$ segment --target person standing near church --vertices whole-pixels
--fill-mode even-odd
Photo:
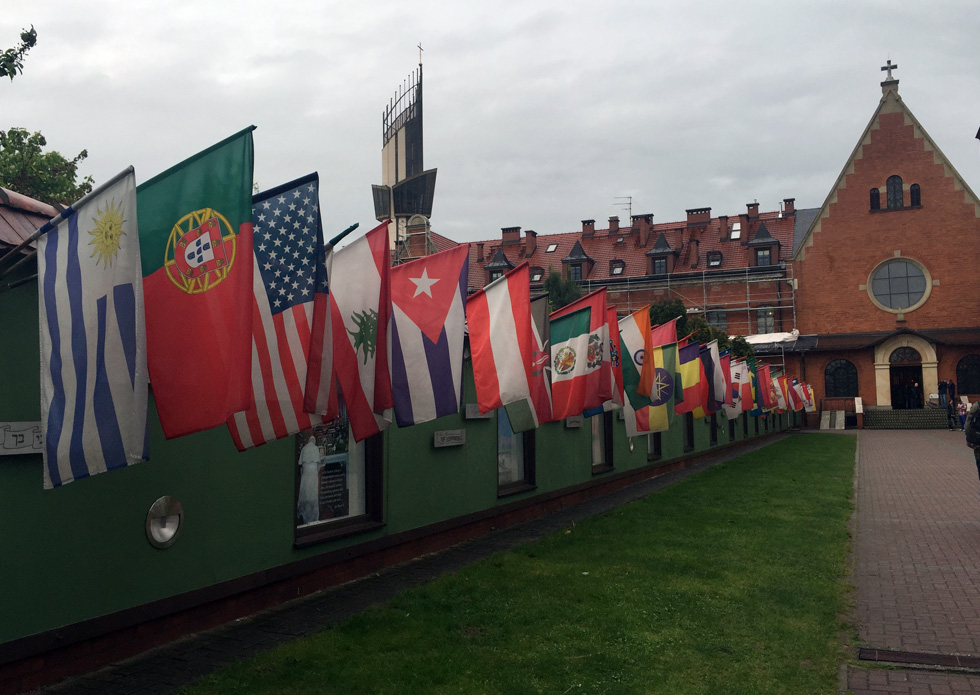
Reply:
[[[955,404],[957,399],[956,398],[956,383],[952,380],[947,381],[947,396],[949,400]]]
[[[966,403],[960,400],[957,404],[957,411],[959,416],[960,426],[961,431],[965,431],[965,425],[968,409],[968,407]]]
[[[945,409],[947,406],[947,383],[945,380],[941,380],[938,385],[938,394],[940,406]]]

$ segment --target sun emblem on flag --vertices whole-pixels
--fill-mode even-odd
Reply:
[[[123,227],[124,221],[121,201],[117,206],[114,199],[107,201],[104,208],[97,208],[97,217],[92,218],[95,227],[88,233],[92,238],[88,244],[94,247],[90,257],[96,257],[96,265],[102,264],[104,268],[110,267],[117,256],[121,245],[122,237],[126,235]]]
[[[568,346],[563,346],[556,354],[554,360],[554,372],[559,375],[564,375],[573,371],[576,363],[576,354],[574,349]]]
[[[210,208],[204,208],[184,215],[173,225],[165,249],[164,269],[167,276],[178,289],[189,294],[203,293],[213,288],[227,277],[235,259],[236,251],[236,234],[227,219],[219,212]]]

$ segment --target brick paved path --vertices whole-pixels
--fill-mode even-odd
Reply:
[[[899,651],[980,656],[980,485],[972,453],[965,445],[963,433],[938,430],[900,431],[865,431],[859,434],[856,530],[854,542],[854,582],[857,587],[855,625],[860,646]],[[980,673],[940,671],[848,668],[847,686],[854,695],[879,694],[937,695],[941,693],[980,693]]]

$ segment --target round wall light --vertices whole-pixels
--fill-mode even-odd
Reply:
[[[162,496],[155,501],[149,509],[146,519],[146,532],[147,538],[151,545],[158,548],[167,548],[175,543],[182,529],[184,512],[181,503],[173,496]]]

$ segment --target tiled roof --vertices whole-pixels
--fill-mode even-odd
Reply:
[[[582,254],[595,261],[590,270],[583,268],[584,280],[595,282],[647,275],[647,253],[661,243],[667,246],[656,249],[679,254],[672,274],[732,271],[748,267],[751,263],[748,245],[764,226],[763,236],[767,235],[779,244],[772,263],[788,261],[792,254],[797,216],[813,220],[813,210],[796,210],[794,214],[786,215],[779,211],[763,212],[751,219],[744,215],[710,219],[704,224],[688,226],[687,220],[649,225],[640,217],[634,217],[634,226],[610,230],[595,229],[594,233],[584,234],[580,231],[556,234],[538,234],[533,237],[533,250],[528,254],[528,236],[523,236],[517,244],[502,245],[500,238],[472,243],[470,254],[470,286],[481,287],[489,282],[489,274],[484,267],[500,250],[514,266],[525,260],[533,267],[562,269],[562,260],[572,258],[577,243]],[[721,263],[708,268],[707,254],[713,251],[721,253]],[[734,222],[741,222],[740,239],[731,240],[731,227]],[[611,275],[612,261],[622,261],[624,268],[622,273]]]
[[[4,188],[0,188],[0,245],[12,247],[16,246],[25,240],[46,222],[58,214],[59,210],[52,206]]]

